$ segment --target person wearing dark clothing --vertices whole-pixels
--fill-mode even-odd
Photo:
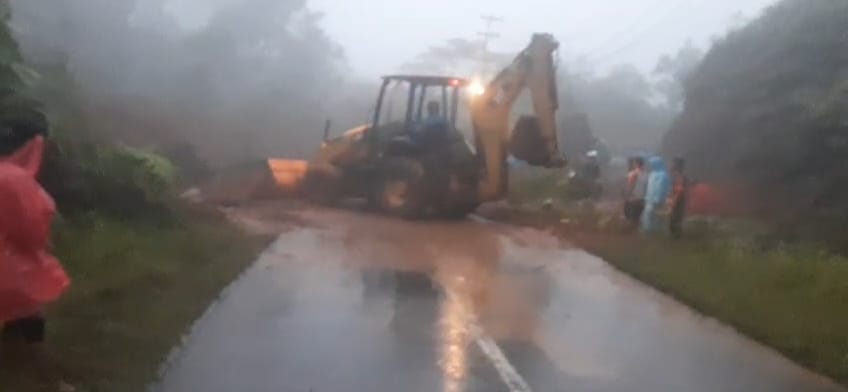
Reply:
[[[443,142],[447,139],[448,129],[448,122],[441,114],[440,106],[438,102],[434,101],[427,102],[427,115],[415,128],[411,137],[414,142],[425,149],[438,148],[443,147]]]
[[[599,180],[601,175],[601,169],[597,151],[593,150],[586,153],[583,168],[583,175],[586,180],[590,182],[595,182]]]
[[[449,188],[450,180],[450,166],[451,158],[449,144],[449,123],[441,113],[439,102],[429,101],[427,105],[427,116],[415,128],[411,137],[413,141],[420,149],[420,160],[424,167],[426,175],[425,180],[428,184],[427,188],[435,197],[443,193]]]
[[[11,343],[24,342],[36,344],[44,342],[46,333],[46,321],[44,317],[41,313],[37,313],[30,316],[16,319],[7,322],[3,325],[0,342],[8,344]]]
[[[673,160],[671,173],[672,179],[672,191],[670,197],[670,203],[671,209],[669,217],[669,230],[672,238],[678,239],[682,236],[683,226],[687,206],[689,189],[689,180],[684,172],[685,164],[683,158],[676,158]]]

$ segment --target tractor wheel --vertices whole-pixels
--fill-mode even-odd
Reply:
[[[453,205],[447,208],[440,212],[440,215],[444,218],[450,220],[461,220],[465,219],[467,215],[471,213],[479,207],[479,203],[466,203]]]
[[[334,167],[328,166],[317,166],[309,169],[303,184],[303,191],[304,195],[309,201],[319,205],[328,206],[332,206],[336,204],[340,198],[339,192],[340,190],[340,173]]]
[[[383,177],[377,187],[374,198],[380,210],[386,214],[407,219],[419,218],[423,213],[424,206],[422,188],[423,168],[421,164],[414,160],[401,158],[387,162]]]

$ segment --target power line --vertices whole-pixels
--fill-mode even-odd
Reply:
[[[588,56],[588,60],[593,63],[596,63],[607,60],[622,52],[642,43],[642,37],[659,26],[669,18],[673,16],[677,11],[681,10],[684,5],[683,3],[678,3],[676,7],[669,8],[669,12],[655,20],[640,31],[632,34],[629,40],[612,50],[603,52],[597,51]],[[690,6],[690,12],[694,12],[706,3],[706,0],[699,0],[692,6]]]
[[[657,10],[653,12],[646,12],[639,16],[634,18],[627,28],[618,31],[614,34],[610,36],[601,44],[595,46],[594,50],[586,54],[587,58],[594,58],[603,55],[607,55],[610,51],[615,52],[616,49],[621,47],[621,42],[631,42],[657,26],[661,22],[678,11],[683,3],[679,2],[668,7],[663,7],[661,11]],[[648,19],[649,15],[659,16],[659,18]]]
[[[633,32],[639,28],[642,22],[646,20],[645,16],[651,13],[649,10],[654,10],[653,14],[657,13],[656,10],[662,5],[667,5],[668,0],[658,0],[644,7],[645,12],[638,17],[632,18],[632,20],[621,28],[615,30],[600,42],[594,46],[596,51],[599,48],[610,47],[625,38],[632,36]],[[592,16],[585,18],[593,21],[597,24],[598,16]]]

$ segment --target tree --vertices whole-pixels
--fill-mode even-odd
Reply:
[[[8,25],[11,14],[11,9],[5,0],[0,0],[0,155],[8,154],[20,146],[35,134],[48,132],[48,124],[40,103],[32,98],[31,89],[38,76],[34,71],[24,64],[18,45],[12,34]]]
[[[607,75],[597,80],[598,88],[608,91],[615,91],[617,94],[632,100],[643,101],[647,101],[651,94],[651,88],[650,84],[642,73],[633,65],[626,64],[614,67]]]
[[[661,78],[656,84],[656,88],[663,97],[665,105],[670,109],[676,112],[682,111],[684,102],[684,91],[686,82],[689,76],[697,67],[700,63],[703,56],[703,52],[692,44],[691,41],[687,41],[686,45],[680,49],[675,54],[669,55],[663,55],[659,60],[654,70],[654,74]]]
[[[664,139],[664,151],[686,157],[694,174],[702,179],[746,184],[763,201],[762,206],[774,217],[774,206],[789,214],[840,216],[848,217],[848,189],[845,185],[848,178],[848,167],[845,163],[847,126],[843,120],[848,116],[846,81],[848,68],[848,2],[831,0],[783,0],[768,9],[761,17],[744,27],[732,31],[710,49],[702,63],[690,77],[685,89],[686,106]]]
[[[304,0],[238,0],[212,3],[208,20],[191,28],[183,26],[167,10],[168,0],[137,1],[83,0],[71,2],[56,0],[39,1],[13,0],[15,30],[26,56],[39,68],[63,67],[70,70],[80,89],[89,126],[101,137],[136,145],[192,142],[205,157],[214,159],[217,163],[279,155],[305,155],[315,148],[314,130],[318,133],[326,113],[334,109],[324,103],[342,78],[343,52],[320,28],[321,15],[308,9]]]
[[[586,113],[595,136],[605,142],[614,154],[625,155],[644,150],[653,150],[658,146],[663,133],[667,130],[671,120],[671,114],[666,108],[652,104],[650,100],[652,93],[651,85],[638,69],[630,65],[621,65],[613,68],[607,75],[595,75],[591,73],[572,73],[567,69],[562,70],[560,78],[561,111],[566,115],[573,113]]]

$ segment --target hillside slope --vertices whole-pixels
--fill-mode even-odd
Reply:
[[[685,108],[664,139],[663,146],[666,153],[688,158],[692,172],[697,179],[743,184],[770,203],[759,203],[770,211],[777,207],[788,212],[812,209],[833,216],[834,211],[848,211],[848,165],[844,158],[848,152],[848,17],[848,2],[841,0],[783,0],[765,11],[761,17],[744,27],[733,31],[716,43],[687,82]]]

